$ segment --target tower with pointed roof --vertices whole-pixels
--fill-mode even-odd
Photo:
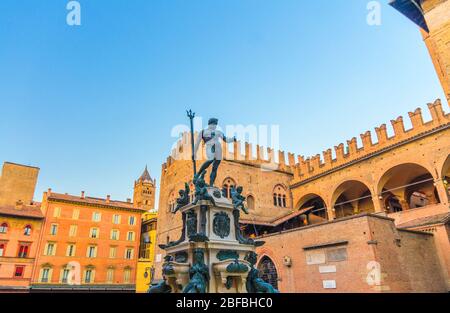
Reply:
[[[147,165],[144,171],[140,177],[135,181],[134,188],[133,202],[136,207],[144,209],[148,211],[155,209],[155,198],[156,180],[152,179],[148,170]]]

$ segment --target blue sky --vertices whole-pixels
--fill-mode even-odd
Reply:
[[[206,119],[211,116],[219,117],[222,124],[280,124],[281,149],[303,155],[313,155],[353,137],[382,124],[419,107],[423,107],[425,119],[430,118],[425,104],[444,97],[425,46],[416,26],[382,1],[382,26],[370,26],[366,22],[368,1],[362,0],[178,0],[144,0],[122,1],[81,0],[82,26],[72,28],[66,24],[66,0],[1,0],[0,5],[0,160],[39,166],[41,170],[35,198],[41,200],[43,191],[50,187],[55,191],[77,194],[82,190],[93,196],[111,196],[116,199],[131,197],[133,183],[147,163],[153,177],[159,180],[161,167],[174,141],[170,133],[174,125],[186,123],[185,108],[191,108]]]

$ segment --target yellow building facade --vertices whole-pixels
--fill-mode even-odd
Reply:
[[[146,293],[148,290],[153,278],[154,270],[153,264],[155,249],[156,240],[157,218],[157,212],[149,212],[142,215],[142,226],[140,247],[139,256],[137,267],[136,288],[136,293]]]
[[[136,278],[136,292],[141,293],[145,293],[149,289],[149,285],[153,277],[153,263],[156,239],[157,213],[152,211],[155,209],[155,199],[156,181],[152,179],[146,166],[144,171],[137,181],[135,181],[134,189],[133,204],[147,211],[142,216],[140,247],[139,252],[139,257],[137,265]]]

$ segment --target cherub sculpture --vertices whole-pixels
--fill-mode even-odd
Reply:
[[[210,195],[208,193],[207,185],[204,178],[206,172],[204,169],[202,172],[198,173],[194,176],[194,178],[193,182],[195,186],[195,199],[193,203],[195,206],[198,202],[199,201],[204,200],[208,200],[212,202],[215,207],[215,202],[214,198]]]
[[[244,207],[244,202],[246,198],[242,195],[243,188],[240,186],[236,188],[234,186],[231,190],[232,203],[234,208],[233,213],[236,238],[240,244],[255,245],[260,245],[260,243],[256,243],[253,239],[247,238],[243,236],[241,231],[239,222],[240,218],[240,211],[242,210],[245,214],[249,214],[248,210]]]
[[[232,203],[234,208],[233,212],[236,237],[239,243],[243,244],[259,246],[263,245],[265,243],[262,241],[255,241],[249,238],[245,238],[241,231],[239,222],[240,218],[240,211],[242,210],[245,214],[249,214],[248,209],[244,206],[244,202],[247,198],[242,195],[243,188],[240,186],[236,188],[234,186],[231,190]]]
[[[176,208],[174,209],[172,213],[174,214],[178,212],[180,209],[189,204],[190,200],[189,195],[190,195],[190,191],[189,184],[187,183],[185,183],[185,189],[179,190],[179,195],[180,197],[176,200],[177,204]]]
[[[179,193],[180,197],[176,200],[177,204],[176,208],[172,211],[172,214],[176,214],[180,209],[189,204],[190,200],[190,191],[189,184],[185,182],[185,188],[184,190],[180,190]],[[162,249],[166,249],[170,247],[176,246],[185,241],[186,235],[186,213],[182,211],[182,222],[183,226],[182,229],[182,233],[180,239],[176,241],[173,241],[165,245],[163,244],[162,244],[158,246]]]
[[[246,199],[247,198],[242,195],[243,187],[240,186],[236,188],[234,187],[231,189],[231,193],[232,203],[235,210],[242,210],[245,214],[249,214],[248,209],[244,207],[244,202]]]

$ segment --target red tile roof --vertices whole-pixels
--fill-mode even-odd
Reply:
[[[51,201],[73,202],[74,203],[84,204],[98,206],[105,206],[115,208],[146,211],[144,209],[138,208],[134,206],[132,202],[126,202],[114,200],[110,200],[101,198],[74,196],[74,195],[54,193],[48,194],[48,200]]]
[[[252,224],[264,226],[268,226],[275,227],[293,218],[301,215],[304,214],[310,210],[314,208],[315,207],[309,207],[304,209],[292,212],[286,213],[282,216],[274,219],[270,221],[262,221],[245,219],[245,217],[239,221],[241,222],[239,223],[246,224]]]
[[[441,214],[435,215],[416,219],[399,225],[396,227],[402,229],[407,228],[411,228],[430,225],[439,224],[444,224],[450,221],[450,213],[445,213]]]
[[[43,219],[44,217],[40,209],[41,204],[40,203],[36,203],[33,205],[23,205],[23,206],[19,208],[14,206],[0,206],[0,215],[28,218],[37,219]]]

